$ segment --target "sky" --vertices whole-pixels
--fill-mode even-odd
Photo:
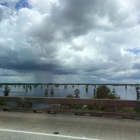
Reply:
[[[64,0],[0,0],[0,82],[5,83],[11,83],[15,82],[20,83],[31,83],[35,82],[48,83],[133,83],[131,84],[140,83],[140,0]]]

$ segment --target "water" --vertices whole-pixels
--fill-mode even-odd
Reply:
[[[86,90],[86,86],[84,85],[74,85],[74,87],[71,85],[63,86],[65,85],[59,85],[58,87],[54,85],[38,85],[37,87],[33,85],[32,85],[27,88],[26,89],[26,85],[9,85],[10,89],[9,97],[10,96],[28,96],[41,97],[45,97],[45,91],[47,88],[48,92],[48,97],[51,97],[51,90],[53,87],[54,93],[53,97],[65,97],[69,94],[75,95],[74,94],[74,90],[78,88],[80,91],[80,98],[92,98],[94,95],[94,88],[96,88],[99,86],[93,86],[89,85],[88,88],[88,93]],[[117,94],[118,95],[119,95],[121,99],[128,100],[136,100],[137,98],[135,86],[127,86],[127,89],[126,86],[108,86],[111,90],[115,89]],[[3,96],[4,84],[1,88],[0,86],[0,96]]]

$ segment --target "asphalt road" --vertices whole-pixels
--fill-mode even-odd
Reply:
[[[112,118],[100,117],[78,116],[69,115],[51,114],[34,113],[12,112],[6,112],[0,111],[0,140],[83,140],[96,140],[94,139],[100,140],[98,139],[107,140],[140,140],[140,120],[122,119]],[[55,132],[59,132],[59,134],[52,134]]]

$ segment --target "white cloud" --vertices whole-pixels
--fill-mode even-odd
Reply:
[[[121,82],[129,81],[128,79],[133,75],[138,73],[136,69],[140,68],[136,65],[140,62],[139,53],[135,54],[132,52],[126,50],[129,49],[140,49],[140,45],[139,41],[140,35],[140,26],[139,22],[140,18],[140,13],[139,9],[140,5],[140,1],[124,0],[125,1],[118,0],[102,2],[101,0],[83,0],[79,1],[71,0],[64,1],[64,0],[57,1],[53,0],[46,1],[34,0],[28,0],[28,2],[32,8],[30,9],[26,8],[22,8],[18,10],[11,7],[0,6],[0,50],[1,48],[0,57],[0,68],[7,73],[10,73],[7,71],[14,71],[20,77],[15,79],[15,81],[21,80],[23,73],[30,73],[28,81],[33,81],[46,82],[53,81],[53,82],[61,80],[64,82],[72,81],[83,82],[83,81],[90,82]],[[17,1],[6,1],[15,5]],[[132,82],[139,81],[135,77]],[[13,75],[11,80],[14,80]],[[5,81],[8,78],[4,77]],[[48,79],[46,81],[42,78]]]

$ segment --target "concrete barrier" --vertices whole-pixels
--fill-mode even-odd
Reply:
[[[24,101],[27,106],[31,107],[32,105],[32,103],[44,103],[53,104],[70,105],[92,105],[103,106],[107,106],[112,107],[110,106],[119,107],[140,107],[140,101],[130,100],[122,100],[106,99],[87,99],[81,98],[83,99],[75,98],[59,98],[51,97],[53,98],[47,97],[25,97],[25,100]]]
[[[89,99],[69,98],[65,98],[47,97],[10,97],[0,96],[0,102],[17,102],[16,107],[8,107],[12,110],[12,109],[17,107],[19,109],[20,107],[21,111],[31,111],[35,112],[39,111],[46,112],[55,112],[53,113],[59,112],[63,112],[72,113],[77,114],[75,113],[81,114],[85,113],[86,114],[93,114],[108,115],[126,115],[130,114],[130,116],[135,116],[140,117],[140,114],[133,112],[134,113],[119,112],[115,112],[115,107],[127,107],[140,108],[140,101],[130,100],[123,100],[105,99]],[[85,110],[81,110],[71,109],[71,105],[89,105],[104,106],[106,107],[106,111]],[[41,103],[48,104],[57,104],[61,105],[61,108],[55,108],[37,107],[33,107],[34,102],[36,104],[43,104]],[[2,109],[2,106],[1,107]]]
[[[127,107],[140,108],[140,101],[130,100],[122,100],[104,99],[90,99],[68,98],[58,98],[52,97],[54,98],[46,97],[43,98],[39,97],[25,97],[25,108],[32,108],[34,113],[37,110],[41,110],[49,112],[51,111],[54,112],[68,112],[72,113],[73,111],[74,115],[76,112],[80,113],[86,113],[90,114],[97,113],[101,115],[103,114],[108,115],[106,114],[113,115],[118,115],[122,114],[126,115],[126,113],[120,112],[115,112],[115,107]],[[83,110],[73,110],[71,109],[71,105],[88,105],[105,106],[106,108],[106,112],[101,111]],[[56,109],[52,108],[48,109],[42,108],[33,108],[32,104],[34,103],[40,103],[55,104],[59,104],[61,105],[61,109],[55,108]],[[140,114],[131,113],[131,115],[135,115],[140,116]],[[128,112],[127,114],[129,114]]]
[[[7,103],[12,102],[13,102],[17,104],[14,106],[12,106],[0,105],[0,109],[3,110],[16,111],[22,111],[22,107],[24,106],[24,97],[18,96],[20,97],[15,96],[17,97],[13,96],[14,97],[6,96],[0,96],[0,102],[9,102]]]

